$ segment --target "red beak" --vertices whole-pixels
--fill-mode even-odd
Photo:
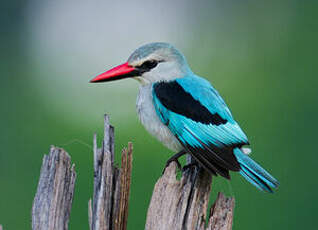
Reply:
[[[136,69],[128,64],[128,62],[122,64],[107,71],[97,76],[89,82],[92,82],[90,83],[103,82],[117,80],[130,77],[133,77],[137,75],[137,73]]]

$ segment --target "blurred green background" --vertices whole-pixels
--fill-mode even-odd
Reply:
[[[143,229],[148,205],[154,184],[171,153],[147,133],[138,121],[135,111],[135,100],[139,85],[133,80],[119,81],[107,84],[88,84],[89,80],[97,74],[125,61],[133,50],[143,44],[155,41],[165,41],[173,44],[184,53],[194,72],[209,79],[222,95],[231,109],[234,116],[249,137],[253,151],[252,156],[274,175],[282,183],[275,194],[265,194],[258,191],[239,176],[233,174],[231,183],[219,177],[213,181],[213,194],[222,191],[236,198],[234,229],[312,229],[316,227],[318,201],[317,196],[317,152],[318,82],[317,77],[318,1],[145,1],[118,2],[112,1],[68,1],[13,0],[2,2],[0,18],[1,39],[0,46],[1,95],[0,210],[0,222],[6,230],[31,229],[30,212],[37,185],[43,154],[47,153],[51,144],[65,148],[71,155],[78,175],[69,229],[88,229],[87,202],[92,195],[92,137],[95,130],[101,139],[103,127],[103,113],[109,113],[116,130],[116,150],[118,154],[128,141],[134,141],[134,158],[132,186],[128,229]]]

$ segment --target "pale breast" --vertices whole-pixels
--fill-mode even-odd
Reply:
[[[156,112],[153,104],[153,100],[151,90],[153,85],[149,84],[140,87],[139,92],[137,99],[136,106],[138,115],[141,122],[149,133],[156,137],[160,141],[168,148],[176,152],[181,151],[182,147],[179,142],[169,129],[169,128],[162,123]]]

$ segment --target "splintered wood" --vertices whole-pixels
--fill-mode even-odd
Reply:
[[[71,165],[71,157],[62,149],[54,147],[51,147],[49,155],[44,156],[36,195],[33,202],[32,213],[32,230],[67,230],[72,203],[76,176],[74,165]]]
[[[105,116],[104,138],[102,148],[98,150],[97,145],[96,134],[94,137],[94,191],[93,200],[89,200],[89,224],[91,230],[127,230],[128,208],[131,180],[132,160],[132,143],[128,143],[128,148],[123,148],[122,153],[121,168],[114,167],[114,128],[110,125],[108,116]]]
[[[208,204],[212,179],[210,174],[201,168],[191,168],[183,173],[181,180],[176,180],[176,163],[172,162],[166,169],[162,177],[156,182],[147,215],[146,225],[145,229],[148,230],[204,230],[207,217]],[[212,207],[210,213],[209,224],[206,230],[228,230],[232,229],[232,220],[234,205],[234,198],[225,198],[223,194],[219,194],[218,198]]]
[[[208,225],[207,230],[216,230],[214,229],[223,230],[231,230],[232,228],[233,215],[235,202],[234,198],[227,198],[221,193],[219,193],[217,199],[214,204],[211,208],[210,213],[210,217]]]
[[[184,171],[180,180],[176,179],[176,163],[172,162],[166,169],[155,185],[147,214],[145,229],[150,230],[232,230],[234,198],[226,198],[221,192],[207,214],[212,180],[211,174],[199,167],[191,167]],[[128,147],[122,150],[121,159],[121,167],[116,167],[114,163],[114,129],[109,123],[109,117],[105,114],[104,125],[104,136],[101,149],[97,147],[97,138],[94,134],[94,190],[93,197],[88,204],[89,226],[90,230],[126,230],[127,226],[132,166],[132,154],[133,150],[132,143],[128,143]],[[76,173],[70,157],[62,148],[51,147],[49,155],[44,156],[37,190],[32,209],[32,230],[67,230],[68,226],[75,185]],[[193,160],[188,157],[188,164]]]

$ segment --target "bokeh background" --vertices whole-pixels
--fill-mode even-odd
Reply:
[[[194,72],[209,79],[223,96],[238,121],[249,137],[253,151],[252,156],[280,180],[281,185],[275,194],[265,194],[258,191],[238,175],[232,175],[232,182],[217,177],[213,183],[213,198],[219,190],[236,197],[234,229],[315,229],[317,217],[317,173],[318,154],[317,150],[318,84],[317,75],[318,1],[173,1],[107,1],[95,0],[91,1],[65,0],[48,1],[32,0],[2,1],[0,17],[0,69],[1,73],[0,94],[1,109],[0,118],[1,129],[0,144],[0,222],[6,230],[31,229],[30,212],[38,180],[42,158],[52,144],[66,149],[70,153],[78,175],[69,229],[88,229],[87,202],[92,195],[92,136],[95,131],[101,139],[103,127],[103,113],[111,114],[111,123],[116,127],[116,153],[131,140],[134,144],[134,160],[129,222],[129,229],[143,229],[147,210],[153,187],[171,153],[146,132],[138,121],[135,111],[135,100],[139,85],[133,80],[119,81],[107,84],[88,84],[91,78],[113,66],[124,62],[135,48],[148,42],[163,41],[172,43],[185,54]]]

